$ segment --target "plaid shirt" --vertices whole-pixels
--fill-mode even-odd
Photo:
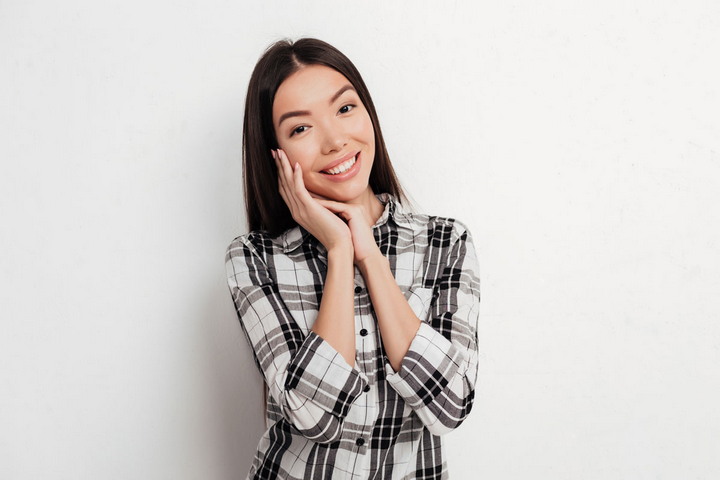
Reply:
[[[267,430],[261,438],[248,478],[259,479],[439,479],[449,477],[440,435],[460,426],[472,408],[477,371],[477,323],[480,299],[477,257],[470,233],[462,223],[450,218],[407,213],[391,194],[376,195],[386,208],[372,229],[374,236],[411,308],[422,321],[398,372],[394,371],[385,355],[377,322],[365,281],[356,266],[355,277],[356,364],[352,368],[334,348],[311,329],[318,314],[327,268],[327,249],[299,225],[274,238],[258,230],[236,238],[229,246],[225,257],[229,287],[242,326],[269,391],[266,414]]]

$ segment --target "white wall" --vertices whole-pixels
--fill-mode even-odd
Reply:
[[[720,186],[719,7],[713,2],[504,2],[254,2],[126,0],[121,2],[3,0],[0,4],[0,259],[2,322],[0,349],[0,479],[242,479],[262,428],[260,382],[226,288],[223,258],[226,245],[244,230],[240,159],[243,98],[250,72],[263,47],[283,36],[315,35],[336,45],[355,61],[373,94],[396,169],[422,210],[463,219],[475,236],[482,267],[481,365],[475,410],[467,422],[447,437],[452,478],[523,479],[716,479],[720,474],[720,301],[720,213],[716,205]]]

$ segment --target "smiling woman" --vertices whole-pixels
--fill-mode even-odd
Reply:
[[[243,175],[248,223],[250,230],[264,229],[275,236],[298,224],[275,184],[278,174],[273,159],[272,149],[285,148],[294,162],[302,162],[302,167],[308,168],[304,161],[310,155],[301,147],[311,142],[300,140],[315,129],[314,142],[317,148],[318,136],[334,133],[327,127],[340,125],[339,120],[351,119],[348,123],[357,122],[358,115],[349,115],[358,107],[364,114],[359,116],[361,120],[370,119],[371,126],[364,124],[364,128],[372,128],[372,139],[364,139],[368,144],[372,143],[374,154],[365,162],[373,162],[367,181],[372,192],[388,192],[402,202],[407,200],[390,161],[374,105],[362,77],[349,59],[331,45],[315,39],[301,39],[296,42],[282,41],[270,46],[258,62],[252,74],[246,98],[243,132]],[[342,157],[331,151],[323,168],[330,169]],[[339,196],[334,198],[341,201],[349,199],[344,188],[338,188],[333,191]],[[326,80],[327,92],[315,87],[312,82],[316,79]],[[312,88],[320,103],[312,110],[310,94]],[[331,125],[327,122],[330,117],[339,121]],[[324,123],[313,125],[310,120],[318,120]],[[358,102],[350,102],[348,97],[354,97]],[[333,89],[333,82],[337,82],[337,87]]]
[[[375,150],[374,131],[371,118],[354,88],[342,74],[331,68],[320,65],[309,65],[290,76],[277,90],[273,107],[273,119],[279,147],[302,168],[304,182],[308,190],[325,197],[345,202],[362,204],[377,211],[379,202],[374,196],[369,181]]]
[[[392,167],[369,92],[351,61],[330,44],[314,39],[276,42],[262,55],[252,75],[246,100],[243,140],[243,171],[249,232],[232,240],[225,257],[229,287],[241,324],[267,388],[266,433],[261,437],[248,479],[370,479],[448,478],[448,471],[441,436],[460,425],[472,409],[477,371],[477,323],[480,298],[477,259],[469,230],[456,219],[409,212],[402,203],[405,197]]]

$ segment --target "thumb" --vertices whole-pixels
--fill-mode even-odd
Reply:
[[[327,208],[332,210],[336,212],[346,211],[347,207],[344,203],[325,199],[321,198],[317,198],[318,203],[319,203]]]

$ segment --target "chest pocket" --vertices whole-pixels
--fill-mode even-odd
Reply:
[[[408,291],[406,297],[409,305],[418,318],[424,322],[429,322],[430,307],[433,295],[433,288],[428,288],[418,287]]]

